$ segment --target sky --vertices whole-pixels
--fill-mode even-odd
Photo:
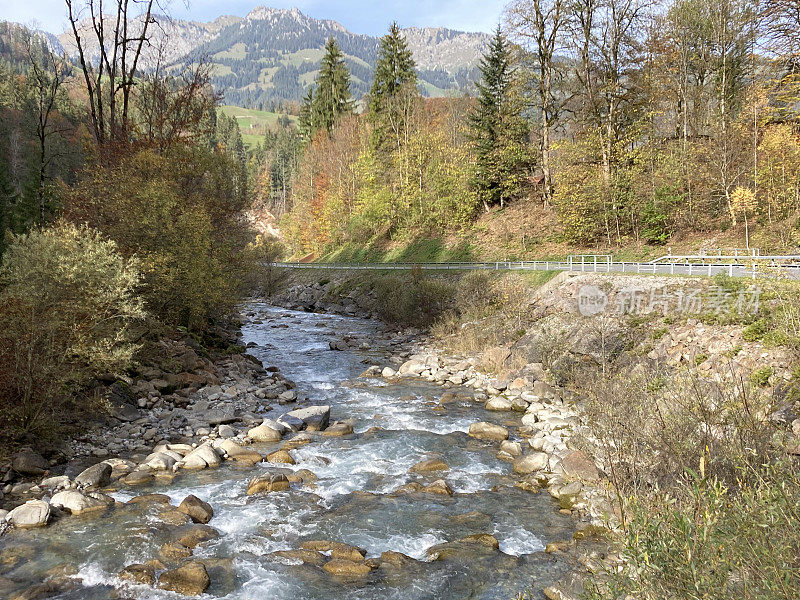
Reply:
[[[256,6],[262,4],[277,8],[289,8],[296,7],[311,17],[336,20],[354,33],[374,35],[382,35],[395,19],[401,27],[441,26],[464,31],[479,31],[490,32],[496,27],[506,0],[376,0],[368,1],[346,0],[292,0],[285,2],[274,0],[267,2],[263,0],[191,0],[187,3],[182,0],[170,0],[169,12],[173,17],[201,21],[210,21],[223,14],[243,16]],[[18,22],[28,25],[35,24],[42,29],[54,33],[60,33],[67,28],[64,0],[0,0],[0,19]]]

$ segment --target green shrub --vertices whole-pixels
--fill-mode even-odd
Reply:
[[[744,340],[750,342],[761,340],[767,331],[768,325],[765,318],[761,318],[745,327],[742,333]]]
[[[395,324],[409,326],[428,327],[449,306],[453,292],[452,286],[446,283],[425,278],[413,272],[404,280],[390,275],[377,281],[376,290],[378,311],[382,319]]]
[[[774,369],[770,366],[766,366],[755,370],[750,374],[750,380],[753,385],[760,386],[765,386],[769,383],[769,379],[774,373]]]
[[[93,377],[101,373],[121,371],[128,366],[136,347],[131,341],[130,326],[144,317],[142,303],[136,294],[140,278],[135,261],[122,257],[114,242],[106,240],[95,230],[71,225],[60,225],[55,227],[12,238],[0,269],[0,401],[4,409],[0,412],[0,429],[12,438],[52,429],[64,418],[67,407],[82,408],[80,390]]]

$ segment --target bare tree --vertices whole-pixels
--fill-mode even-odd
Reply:
[[[565,102],[565,97],[558,98],[554,90],[555,80],[561,77],[562,70],[556,53],[562,48],[563,38],[568,17],[567,0],[515,0],[506,7],[505,18],[509,33],[533,54],[535,63],[537,102],[536,108],[539,112],[540,157],[543,176],[545,202],[551,199],[553,189],[551,170],[550,149],[553,129],[556,125]]]
[[[103,0],[65,0],[69,19],[89,98],[90,112],[95,140],[100,145],[110,142],[125,142],[129,133],[129,124],[131,92],[135,85],[139,60],[145,45],[149,43],[148,28],[155,20],[153,14],[154,0],[114,0],[111,4],[112,13],[106,14]],[[97,44],[99,55],[95,65],[89,55],[87,42],[81,37],[86,28]]]
[[[48,49],[44,40],[32,34],[26,34],[23,41],[30,67],[28,80],[33,92],[33,100],[36,106],[36,136],[38,144],[38,185],[37,194],[40,226],[45,223],[46,213],[45,189],[50,165],[56,156],[51,147],[50,139],[67,131],[67,127],[60,125],[55,118],[57,110],[56,104],[63,84],[69,72],[68,62],[65,57],[58,57]]]

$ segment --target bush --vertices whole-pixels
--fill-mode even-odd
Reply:
[[[60,226],[12,238],[0,269],[0,397],[3,409],[0,413],[0,429],[13,437],[39,433],[61,422],[67,408],[82,408],[79,391],[92,377],[105,372],[119,372],[128,366],[136,347],[131,341],[130,328],[132,323],[144,317],[142,303],[135,293],[140,279],[135,261],[122,257],[114,242],[103,239],[99,233],[86,227]]]
[[[406,280],[391,276],[380,279],[377,284],[376,289],[378,311],[382,319],[395,324],[409,326],[428,327],[447,308],[452,298],[453,291],[452,287],[446,283],[425,278],[419,273],[412,272]]]
[[[604,582],[596,578],[589,595],[593,598],[636,598],[642,600],[669,600],[684,598],[762,600],[783,599],[788,600],[800,597],[800,572],[798,561],[800,554],[800,480],[795,465],[780,463],[740,472],[740,486],[735,491],[714,478],[691,472],[680,496],[661,494],[650,501],[632,503],[631,520],[625,536],[623,554],[629,563],[625,572],[611,574]]]
[[[139,256],[143,278],[142,293],[150,312],[168,325],[180,325],[197,332],[205,331],[212,320],[228,317],[248,285],[250,264],[246,247],[251,238],[241,214],[247,206],[246,191],[235,175],[239,166],[230,156],[198,147],[176,146],[163,155],[146,149],[126,157],[112,167],[93,165],[69,193],[67,213],[72,220],[89,223],[116,241],[124,254]]]

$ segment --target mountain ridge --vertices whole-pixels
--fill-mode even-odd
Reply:
[[[146,71],[160,64],[175,70],[203,59],[212,64],[212,84],[223,96],[226,103],[255,108],[278,102],[300,100],[315,79],[325,40],[332,35],[341,47],[352,76],[352,90],[356,98],[363,97],[371,85],[379,41],[378,37],[351,32],[336,20],[311,18],[297,8],[281,9],[261,5],[255,7],[244,16],[222,15],[209,22],[184,20],[157,16],[153,31],[154,46],[142,53],[141,65]],[[489,34],[458,31],[442,27],[411,27],[402,30],[416,61],[422,93],[428,96],[458,95],[471,92],[477,75],[477,65]],[[70,31],[58,35],[58,40],[70,55],[78,54]],[[96,44],[86,51],[91,60],[98,60],[99,48]],[[159,54],[154,47],[163,42],[163,51]]]

